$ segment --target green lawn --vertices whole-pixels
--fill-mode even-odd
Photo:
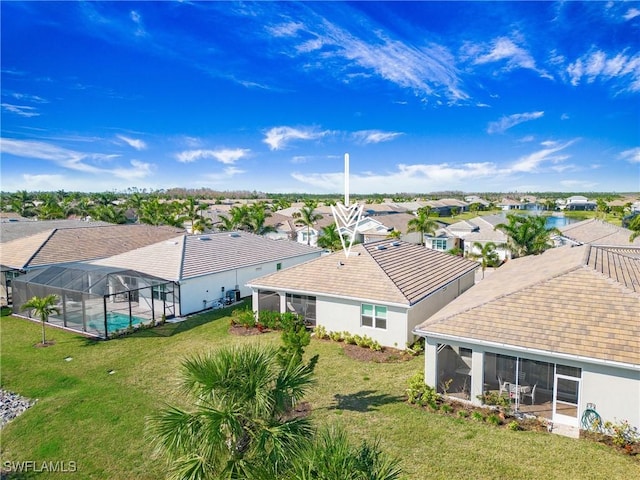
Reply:
[[[48,338],[55,340],[55,345],[45,348],[33,348],[40,338],[40,324],[11,317],[1,317],[1,380],[3,388],[38,400],[37,404],[2,430],[2,461],[76,461],[78,470],[76,474],[59,474],[46,477],[113,479],[155,479],[163,477],[165,466],[155,458],[144,437],[145,416],[164,403],[180,403],[185,400],[175,392],[180,364],[184,356],[217,348],[221,344],[250,342],[279,343],[279,334],[242,337],[229,335],[227,311],[220,311],[178,324],[169,324],[116,340],[94,342],[67,332],[48,329]],[[500,478],[561,479],[574,478],[603,479],[640,477],[640,462],[596,443],[533,432],[514,432],[467,420],[439,415],[415,408],[404,402],[403,395],[408,377],[422,368],[423,356],[400,364],[361,363],[345,356],[339,344],[314,340],[307,350],[308,354],[320,353],[316,385],[307,398],[313,408],[312,417],[316,424],[331,422],[344,425],[354,440],[379,436],[385,451],[401,458],[407,479]]]

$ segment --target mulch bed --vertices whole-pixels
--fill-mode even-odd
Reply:
[[[228,332],[232,335],[241,336],[248,336],[257,335],[265,333],[272,331],[264,328],[260,329],[256,327],[252,327],[248,328],[241,325],[231,325]]]
[[[343,350],[348,357],[361,361],[379,363],[397,363],[407,361],[414,357],[407,352],[387,347],[380,351],[376,351],[369,348],[361,347],[356,345],[343,343]]]

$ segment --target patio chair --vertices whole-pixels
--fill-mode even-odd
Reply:
[[[526,372],[520,371],[519,370],[518,377],[518,382],[521,386],[522,385],[525,383],[526,377]]]
[[[531,397],[531,405],[534,405],[535,401],[535,396],[537,384],[536,382],[529,392],[523,393],[523,398],[530,397]]]
[[[504,392],[505,393],[509,394],[509,382],[503,382],[501,375],[497,377],[499,388],[499,396],[502,396]]]

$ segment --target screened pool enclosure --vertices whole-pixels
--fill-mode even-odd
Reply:
[[[13,280],[13,309],[15,314],[34,316],[32,311],[21,311],[20,306],[34,296],[42,297],[51,294],[58,295],[60,315],[49,316],[49,323],[101,338],[107,338],[128,329],[136,328],[141,325],[153,325],[161,320],[174,317],[179,301],[176,283],[131,270],[87,264],[56,265],[32,271]]]

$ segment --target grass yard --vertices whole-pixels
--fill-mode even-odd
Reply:
[[[40,339],[40,324],[12,317],[1,317],[1,388],[38,400],[37,404],[2,429],[2,461],[74,461],[78,465],[76,474],[48,474],[45,478],[120,479],[159,479],[164,477],[165,466],[155,458],[144,437],[145,417],[165,402],[178,404],[184,401],[175,390],[181,362],[185,356],[213,349],[222,344],[252,342],[279,344],[279,334],[273,333],[256,336],[235,336],[228,333],[228,310],[220,310],[177,324],[169,324],[115,340],[94,342],[74,334],[49,328],[46,336],[56,344],[46,348],[33,347]],[[414,408],[403,401],[408,377],[422,368],[423,357],[396,364],[363,363],[345,356],[339,343],[313,340],[307,354],[320,354],[316,385],[307,397],[312,406],[312,417],[317,425],[330,422],[344,425],[354,440],[378,436],[385,451],[401,458],[406,479],[453,479],[457,478],[580,479],[640,478],[640,463],[600,444],[539,433],[501,429],[464,419],[445,416]]]

